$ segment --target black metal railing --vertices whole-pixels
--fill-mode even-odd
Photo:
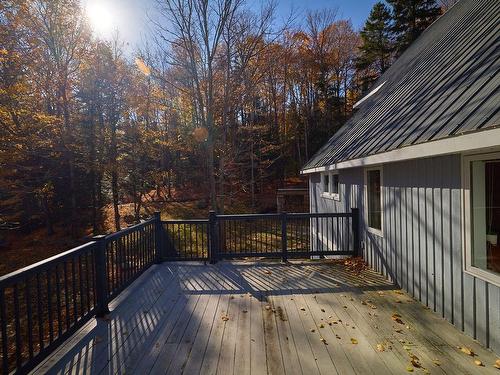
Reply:
[[[152,219],[108,236],[98,236],[88,243],[4,276],[0,278],[0,323],[2,366],[2,373],[6,374],[10,372],[26,373],[33,368],[67,338],[95,315],[102,316],[108,312],[108,303],[152,264],[161,260],[159,255],[161,224],[158,214]]]
[[[96,241],[78,247],[0,278],[0,320],[2,343],[2,371],[5,375],[11,371],[27,369],[49,353],[77,329],[94,315],[96,307],[95,259]]]
[[[176,220],[162,221],[158,212],[149,220],[108,236],[98,236],[88,243],[7,275],[0,277],[0,327],[2,362],[2,372],[6,374],[12,372],[25,373],[34,367],[68,337],[95,315],[103,316],[109,312],[108,303],[153,264],[168,260],[208,260],[213,263],[220,259],[247,257],[278,257],[284,260],[294,257],[312,257],[322,255],[357,255],[359,248],[359,225],[358,211],[354,209],[349,213],[294,213],[243,215],[218,215],[211,211],[208,220]]]
[[[208,259],[209,241],[209,220],[171,220],[162,222],[164,230],[163,245],[165,252],[165,259],[172,260],[204,260]]]
[[[219,259],[250,257],[272,257],[281,259],[329,255],[356,255],[359,248],[359,225],[357,208],[348,213],[290,213],[268,214],[218,215],[214,212],[210,213],[208,220],[176,220],[162,221],[164,230],[163,240],[166,251],[164,255],[164,260],[209,260],[213,262]]]

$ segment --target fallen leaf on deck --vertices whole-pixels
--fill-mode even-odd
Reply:
[[[320,328],[324,328],[324,324],[320,324]]]
[[[477,360],[474,361],[475,365],[482,367],[485,365],[481,362],[483,361]]]
[[[342,307],[346,309],[349,308],[345,305]]]
[[[376,349],[378,350],[376,351],[383,352],[385,351],[385,348],[383,344],[377,344]]]
[[[249,311],[245,310],[242,310],[243,313],[247,313]]]
[[[321,308],[321,311],[324,312],[325,312],[325,309]]]
[[[475,356],[475,353],[472,351],[473,350],[467,347],[458,347],[462,352],[470,356]]]
[[[272,272],[268,270],[265,270],[264,273],[269,274],[273,273]]]
[[[493,366],[498,369],[500,369],[500,358],[499,360],[498,358]]]
[[[337,334],[336,333],[336,338],[339,339],[341,339],[341,337]]]
[[[406,369],[408,372],[413,372],[414,370],[413,371],[413,366],[409,365],[408,365]]]
[[[234,299],[235,297],[234,296],[230,296],[230,299]]]
[[[321,341],[326,345],[328,345],[325,339],[324,338],[320,338]]]
[[[303,307],[301,307],[300,310],[304,311],[307,310]]]
[[[361,303],[362,305],[366,305],[368,304],[364,301],[362,301]]]
[[[434,359],[433,362],[434,365],[437,366],[441,366],[441,364],[439,360],[438,359]]]
[[[354,338],[352,338],[350,339],[352,344],[358,344],[358,340]]]
[[[315,331],[315,329],[310,329],[310,332],[314,333]]]
[[[224,315],[220,318],[224,321],[228,321],[229,319],[230,318],[226,315]]]
[[[396,329],[395,332],[399,333],[403,333],[403,330],[401,329]]]
[[[396,290],[395,293],[397,294],[404,295],[404,292],[400,291],[401,290]]]
[[[271,308],[271,306],[270,305],[266,305],[265,308],[266,310],[270,310]]]
[[[404,323],[401,318],[401,315],[400,315],[396,313],[394,313],[393,315],[392,313],[391,319],[396,322],[400,324],[404,324]]]

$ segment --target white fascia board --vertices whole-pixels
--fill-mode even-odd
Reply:
[[[448,137],[444,139],[422,143],[401,148],[382,153],[345,161],[330,165],[302,170],[300,174],[308,174],[326,171],[368,166],[393,162],[459,153],[486,149],[500,146],[500,128],[486,130],[457,136]]]

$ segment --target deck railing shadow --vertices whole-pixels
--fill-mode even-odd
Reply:
[[[177,264],[173,266],[179,275],[179,286],[184,294],[211,294],[215,293],[228,294],[250,294],[259,300],[263,300],[266,296],[279,295],[328,293],[343,291],[358,294],[367,291],[378,291],[394,289],[394,285],[368,270],[359,275],[346,269],[342,264],[317,262],[307,263],[246,263],[220,262],[215,265],[207,266],[203,264]],[[167,263],[163,267],[173,267]]]

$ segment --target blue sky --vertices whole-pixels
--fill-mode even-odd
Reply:
[[[140,44],[141,40],[147,32],[148,26],[148,18],[147,14],[153,12],[155,0],[82,0],[84,6],[92,10],[94,27],[100,30],[104,37],[109,36],[111,27],[118,30],[121,38],[128,44],[130,49],[134,49],[137,44]],[[277,22],[287,18],[293,8],[296,15],[296,22],[300,22],[305,19],[305,15],[308,10],[320,10],[328,8],[337,8],[338,12],[338,18],[347,18],[352,20],[354,28],[360,29],[368,16],[373,5],[378,0],[277,0]],[[247,0],[247,6],[258,8],[262,1],[257,1]]]

